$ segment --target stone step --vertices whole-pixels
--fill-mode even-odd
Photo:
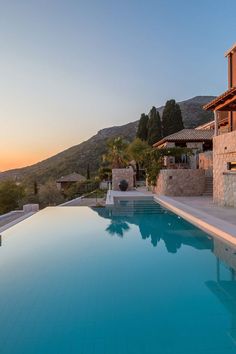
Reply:
[[[213,178],[211,177],[206,177],[205,180],[205,187],[204,191],[203,196],[212,196],[213,194]]]

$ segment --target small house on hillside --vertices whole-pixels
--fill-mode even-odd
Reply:
[[[56,182],[57,184],[57,188],[61,191],[63,191],[67,189],[72,185],[79,182],[83,182],[86,181],[86,178],[83,176],[75,172],[74,173],[64,176],[60,177]]]
[[[167,136],[153,145],[154,148],[172,148],[176,147],[185,148],[189,148],[193,150],[194,156],[192,157],[188,157],[184,155],[179,158],[173,157],[166,157],[164,163],[166,168],[176,169],[177,168],[191,168],[196,169],[198,166],[198,154],[203,152],[212,150],[212,141],[214,133],[214,130],[210,129],[184,129],[176,133]]]

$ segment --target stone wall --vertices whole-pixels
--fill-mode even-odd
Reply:
[[[116,169],[112,169],[112,189],[115,190],[119,190],[119,184],[121,180],[126,180],[128,183],[128,190],[132,190],[134,187],[134,172],[132,167],[128,167],[130,168]]]
[[[187,144],[187,148],[192,149],[194,155],[189,157],[189,164],[191,169],[196,169],[198,168],[197,159],[197,152],[203,151],[203,142],[188,142]]]
[[[231,132],[217,136],[213,138],[213,198],[214,202],[218,204],[223,206],[227,206],[236,207],[236,172],[231,172],[227,170],[227,162],[236,162],[236,131]]]
[[[213,152],[211,151],[205,151],[207,152],[200,153],[199,156],[199,169],[203,169],[205,171],[205,175],[209,177],[212,177],[213,175]]]
[[[157,179],[157,184],[155,188],[154,187],[154,192],[159,195],[174,196],[198,196],[203,194],[205,186],[205,174],[203,170],[184,169],[174,170],[176,169],[168,170],[161,170]]]
[[[23,212],[26,213],[36,212],[39,211],[39,204],[25,204],[27,205],[23,205]]]

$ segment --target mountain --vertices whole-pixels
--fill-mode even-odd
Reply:
[[[100,163],[101,157],[106,151],[106,143],[108,139],[120,136],[130,141],[134,139],[139,121],[135,121],[121,126],[116,126],[100,130],[98,133],[86,141],[83,142],[34,165],[22,168],[10,170],[0,173],[0,180],[9,178],[35,180],[42,183],[51,178],[55,179],[61,176],[74,172],[78,172],[85,175],[88,163],[89,163],[91,173],[96,173]],[[213,114],[210,112],[205,112],[202,108],[203,105],[215,98],[214,96],[196,96],[196,97],[180,102],[179,103],[181,109],[185,128],[194,128],[213,119]],[[164,106],[157,108],[161,115],[163,113]]]

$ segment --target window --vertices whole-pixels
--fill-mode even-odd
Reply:
[[[227,170],[234,171],[236,171],[236,161],[234,162],[228,162],[227,165]]]

